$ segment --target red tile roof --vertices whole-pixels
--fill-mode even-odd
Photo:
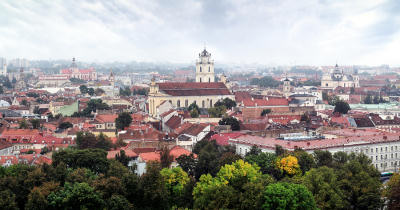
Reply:
[[[268,97],[264,99],[248,99],[248,98],[243,100],[243,105],[246,106],[288,106],[289,104],[288,100],[285,98],[268,98]]]
[[[103,123],[111,123],[115,122],[115,119],[119,116],[115,114],[98,114],[95,119]]]
[[[167,83],[158,83],[159,89],[161,91],[169,95],[176,96],[195,96],[218,95],[231,95],[231,93],[228,89],[224,83],[220,82],[207,83],[189,82],[177,83],[179,82],[169,82]]]
[[[182,120],[181,117],[177,116],[173,116],[164,124],[167,126],[171,129],[173,129],[173,130],[177,128],[181,125]]]
[[[244,135],[243,134],[239,132],[234,132],[236,133],[227,133],[215,134],[212,136],[211,136],[210,140],[216,140],[216,142],[218,145],[225,146],[229,145],[228,140],[231,138],[236,138],[242,135]]]

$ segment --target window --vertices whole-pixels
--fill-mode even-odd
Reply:
[[[381,152],[383,152],[383,148],[381,146],[380,150],[381,148]]]
[[[399,157],[398,156],[396,152],[395,154],[395,158]]]
[[[373,153],[373,149],[371,147],[371,153]]]
[[[385,154],[385,159],[387,159],[387,154]]]
[[[177,100],[177,106],[179,109],[180,105],[180,100]]]
[[[385,147],[385,152],[387,152],[387,147]]]
[[[391,158],[393,159],[393,154],[391,154]]]
[[[213,106],[212,101],[212,99],[210,99],[210,108]]]
[[[211,82],[211,78],[209,78],[208,82],[210,83]]]
[[[185,100],[185,107],[188,107],[188,100]]]
[[[208,72],[210,72],[210,65],[208,68]]]
[[[381,161],[383,159],[383,155],[381,155]]]
[[[378,148],[376,148],[376,153],[378,153]]]
[[[378,156],[376,156],[376,160],[378,160]]]
[[[391,151],[393,151],[393,146],[391,146]]]
[[[202,72],[202,67],[200,65],[200,72]]]
[[[397,151],[397,146],[395,146],[395,150]]]
[[[200,76],[199,81],[200,82],[202,82],[202,78]]]
[[[205,101],[203,99],[202,104],[202,108],[205,108]]]

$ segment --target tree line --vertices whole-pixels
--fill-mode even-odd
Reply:
[[[113,159],[107,159],[106,151],[97,147],[98,141],[93,141],[91,146],[64,149],[53,154],[52,158],[53,162],[49,165],[34,166],[19,164],[8,167],[0,167],[0,209],[7,209],[381,209],[386,202],[388,209],[397,209],[400,204],[400,175],[395,174],[385,187],[380,182],[380,175],[367,156],[361,154],[338,152],[332,155],[329,151],[316,151],[310,154],[300,149],[289,151],[277,146],[274,153],[263,152],[255,146],[243,157],[235,153],[235,148],[228,146],[220,146],[214,141],[202,140],[194,146],[192,155],[182,155],[176,159],[180,167],[170,168],[173,159],[167,147],[163,147],[159,162],[148,162],[146,173],[139,177],[135,172],[135,167],[127,167],[130,160],[123,151]]]

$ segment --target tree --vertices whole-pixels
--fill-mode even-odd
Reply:
[[[195,109],[198,111],[199,109],[198,105],[194,102],[193,103],[189,105],[188,110],[191,111]]]
[[[99,148],[107,151],[111,149],[112,145],[112,143],[109,137],[108,137],[102,133],[100,133],[96,138],[97,142],[95,146],[95,148]]]
[[[33,112],[35,114],[40,114],[40,110],[39,106],[35,106]]]
[[[61,122],[63,123],[59,124],[58,128],[63,129],[72,128],[73,126],[73,124],[69,122]]]
[[[282,183],[271,184],[266,187],[264,196],[265,200],[263,207],[265,209],[275,209],[279,210],[290,209],[299,209],[306,210],[317,209],[315,201],[311,193],[305,186],[301,185],[282,182]]]
[[[271,113],[271,109],[265,109],[261,112],[261,116],[265,116],[270,113]]]
[[[85,149],[92,148],[96,148],[96,145],[98,142],[95,135],[93,133],[89,132],[78,132],[77,135],[76,139],[76,143],[79,149]]]
[[[348,103],[343,101],[339,101],[337,102],[336,102],[334,110],[334,112],[338,112],[342,114],[347,114],[350,109],[351,109]]]
[[[126,88],[121,89],[123,88],[120,88],[120,95],[123,96],[131,96],[132,93],[130,89],[128,88],[130,87],[124,87]]]
[[[197,163],[197,161],[194,157],[193,153],[189,154],[191,155],[186,155],[184,154],[175,159],[176,160],[178,164],[188,175],[192,176],[194,175],[194,171]]]
[[[218,118],[223,116],[226,112],[226,107],[224,105],[220,106],[212,107],[208,109],[208,114],[209,112],[210,117]]]
[[[104,90],[100,88],[96,88],[94,91],[94,93],[96,96],[100,96],[104,94],[106,92]]]
[[[56,209],[102,209],[105,207],[105,203],[101,197],[99,193],[95,192],[93,188],[87,183],[73,183],[75,184],[66,183],[63,189],[55,193],[51,193],[48,198],[50,207]]]
[[[20,121],[19,122],[19,128],[22,129],[27,129],[29,127],[28,122],[24,119]]]
[[[212,208],[214,209],[227,208],[229,209],[238,208],[240,205],[239,201],[244,187],[247,183],[255,183],[260,182],[263,178],[258,166],[250,164],[241,160],[239,160],[229,165],[222,166],[214,178],[209,174],[201,176],[199,181],[193,190],[194,204],[194,209],[208,209]]]
[[[219,125],[230,125],[232,130],[234,131],[236,130],[240,130],[240,126],[239,122],[236,118],[232,117],[226,117],[228,118],[224,118],[219,121]]]
[[[26,106],[28,105],[28,103],[26,99],[24,99],[21,101],[21,105]]]
[[[190,111],[190,115],[192,118],[196,118],[199,117],[199,113],[198,109],[194,109]]]
[[[129,210],[134,209],[134,207],[124,196],[120,195],[112,195],[107,201],[107,209],[112,210]]]
[[[381,192],[380,174],[378,170],[371,164],[370,158],[363,154],[355,154],[353,153],[349,155],[349,161],[340,168],[335,170],[337,177],[337,184],[344,194],[343,197],[348,204],[349,207],[353,209],[380,209],[383,203],[381,198],[382,190]]]
[[[89,88],[87,92],[90,96],[93,96],[95,91],[94,90],[93,88]]]
[[[40,124],[40,120],[38,119],[31,119],[30,122],[32,126],[33,129],[39,129],[41,125]]]
[[[334,169],[326,167],[327,166],[323,166],[318,168],[314,168],[307,172],[304,177],[304,184],[310,191],[314,196],[314,198],[317,204],[318,208],[323,209],[343,209],[348,206],[348,204],[345,199],[342,191],[339,187],[337,181],[337,176],[335,173]]]
[[[162,178],[164,183],[165,183],[166,191],[168,192],[167,197],[168,195],[169,199],[170,206],[178,204],[178,206],[183,206],[184,204],[185,203],[179,201],[185,200],[181,198],[184,196],[184,192],[186,188],[186,185],[190,182],[190,178],[189,178],[187,173],[179,167],[176,167],[172,169],[167,168],[163,168],[160,172]]]
[[[259,79],[257,78],[252,79],[250,83],[252,85],[257,85],[263,87],[272,87],[270,88],[278,87],[280,84],[281,83],[270,76],[266,76]]]
[[[151,209],[168,209],[168,202],[169,198],[166,196],[167,192],[166,186],[163,178],[160,172],[161,171],[161,167],[159,163],[149,161],[146,166],[146,173],[141,176],[140,181],[139,190],[142,191],[141,196],[133,203],[139,207],[137,208],[143,208],[145,207]]]
[[[282,172],[280,173],[286,174],[290,176],[301,173],[300,166],[296,157],[294,156],[289,155],[289,156],[281,158],[278,158],[276,162],[276,167]]]
[[[236,107],[236,102],[229,98],[224,98],[222,101],[220,100],[215,103],[214,106],[215,107],[223,106],[227,108],[225,109],[230,109],[234,107]]]
[[[67,165],[67,167],[75,169],[80,168],[85,168],[89,169],[95,173],[104,173],[108,170],[109,164],[107,157],[107,152],[101,149],[89,149],[77,150],[69,149],[65,149],[54,153],[52,157],[53,160],[52,165],[57,166],[63,162]]]
[[[313,155],[315,160],[316,164],[317,167],[328,166],[328,167],[332,166],[332,162],[333,160],[332,155],[329,151],[315,150]]]
[[[16,198],[15,194],[13,193],[9,190],[3,190],[1,191],[0,192],[0,208],[2,209],[13,210],[17,210],[19,209],[17,204],[15,200]]]
[[[168,146],[164,146],[161,148],[160,155],[160,163],[162,168],[169,168],[173,160],[173,156],[170,153],[170,148],[169,150]]]
[[[48,202],[46,198],[42,193],[40,190],[40,188],[33,188],[30,194],[28,195],[28,199],[26,204],[25,209],[34,210],[44,210],[48,208]]]
[[[294,153],[295,156],[297,157],[299,165],[300,165],[300,169],[301,169],[303,174],[304,174],[312,168],[315,167],[315,161],[312,155],[302,150],[296,150]]]
[[[125,166],[128,166],[128,164],[130,160],[131,159],[127,156],[126,155],[125,151],[124,150],[120,150],[119,155],[118,152],[115,156],[115,159]]]
[[[81,94],[85,94],[88,93],[88,89],[86,85],[82,85],[79,87]]]
[[[390,179],[386,185],[385,194],[383,194],[387,197],[388,201],[388,209],[392,210],[396,209],[400,209],[400,174],[396,173],[390,178]]]
[[[260,167],[260,171],[264,174],[275,174],[275,164],[277,156],[276,155],[272,153],[268,153],[260,152],[261,153],[257,154],[246,155],[245,160],[245,161],[250,163],[252,164],[256,164]]]
[[[117,130],[118,129],[124,130],[127,127],[131,124],[132,120],[132,116],[127,112],[123,112],[122,114],[121,112],[115,120]]]
[[[340,98],[339,97],[335,95],[330,95],[332,96],[328,96],[328,104],[334,106],[335,106],[338,101],[340,101]]]

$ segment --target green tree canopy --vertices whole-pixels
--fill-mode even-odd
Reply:
[[[317,209],[315,201],[312,194],[305,186],[301,185],[282,182],[282,183],[271,184],[266,187],[264,196],[265,200],[263,207],[265,209],[273,209],[282,210],[289,209],[308,210]]]
[[[124,129],[130,125],[132,121],[132,117],[130,113],[126,112],[123,112],[122,114],[121,112],[115,120],[117,130],[118,129],[124,130]]]

